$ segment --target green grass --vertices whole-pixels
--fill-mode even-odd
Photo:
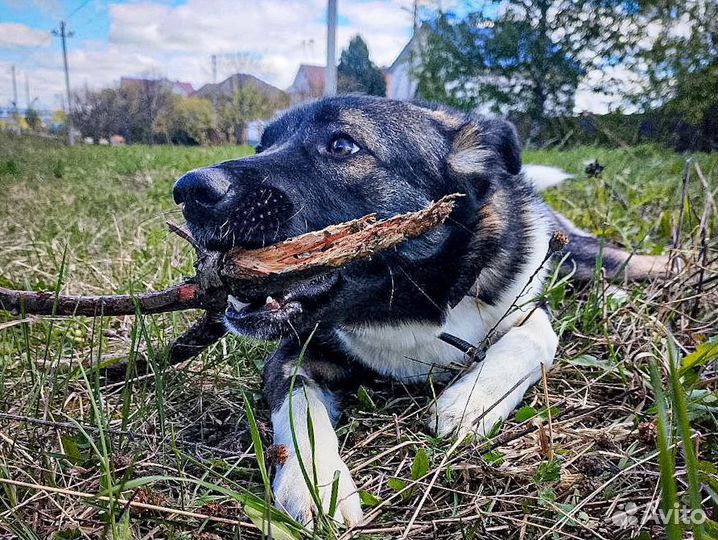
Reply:
[[[422,426],[431,391],[380,382],[345,397],[347,413],[338,430],[342,453],[354,475],[371,522],[360,538],[399,537],[421,500],[425,501],[409,538],[640,538],[715,534],[714,524],[663,524],[638,520],[621,529],[614,518],[629,502],[640,506],[677,503],[682,508],[702,507],[714,521],[718,507],[716,357],[718,299],[715,237],[718,233],[715,204],[718,170],[717,156],[697,155],[693,159],[678,247],[689,263],[684,277],[663,285],[633,285],[625,302],[608,299],[601,278],[586,287],[560,283],[548,295],[561,339],[557,365],[547,379],[553,431],[553,460],[548,460],[537,441],[535,423],[548,430],[543,387],[530,390],[519,416],[508,420],[495,441],[462,445],[446,456],[453,442],[434,438]],[[54,319],[0,314],[0,474],[0,538],[96,538],[201,539],[262,537],[251,525],[269,517],[289,537],[299,534],[292,524],[266,506],[269,464],[257,457],[271,442],[269,412],[260,392],[262,362],[274,345],[228,338],[187,365],[163,370],[164,349],[197,315],[189,313],[140,317]],[[250,149],[234,147],[64,147],[50,140],[0,137],[0,286],[90,294],[147,290],[165,286],[192,272],[192,253],[184,242],[166,232],[165,220],[182,221],[170,197],[173,180],[189,169],[244,155]],[[568,150],[526,152],[525,161],[563,167],[578,178],[546,193],[547,200],[581,227],[643,253],[662,253],[673,241],[680,214],[685,157],[651,146],[614,150],[586,147]],[[97,363],[128,365],[123,380],[108,381]],[[596,159],[607,166],[601,179],[586,178],[583,162]],[[137,377],[133,365],[147,358],[155,375]],[[435,485],[427,497],[422,497],[438,469]],[[703,260],[701,230],[709,239]],[[155,505],[166,510],[142,508],[135,503]]]

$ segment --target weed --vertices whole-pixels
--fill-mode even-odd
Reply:
[[[388,382],[366,384],[345,398],[347,417],[338,430],[341,451],[359,488],[368,523],[354,533],[364,538],[380,539],[404,536],[419,540],[433,538],[630,538],[636,536],[712,535],[718,507],[718,446],[717,425],[718,287],[716,195],[717,156],[697,155],[683,201],[684,157],[653,147],[613,150],[585,146],[562,152],[545,150],[526,153],[526,161],[563,167],[578,178],[545,193],[550,203],[583,228],[642,253],[660,253],[678,237],[677,251],[686,261],[682,275],[662,283],[631,286],[625,299],[612,302],[601,274],[585,287],[555,276],[546,296],[561,338],[557,364],[547,380],[555,458],[545,459],[536,429],[549,418],[543,387],[530,390],[520,408],[491,440],[457,443],[433,438],[423,426],[430,393]],[[269,464],[262,457],[269,435],[269,410],[259,391],[263,359],[274,345],[229,337],[189,363],[167,369],[164,358],[167,344],[187,327],[195,314],[64,320],[0,314],[0,538],[46,539],[118,537],[148,538],[260,538],[270,522],[274,534],[294,539],[305,534],[302,528],[272,507]],[[171,183],[186,170],[245,154],[249,149],[225,148],[62,146],[51,141],[0,136],[0,285],[88,294],[145,290],[167,286],[192,271],[192,252],[165,229],[165,220],[182,220],[171,199]],[[702,530],[652,519],[613,520],[630,502],[642,509],[701,508],[708,516]],[[587,178],[585,165],[596,160],[606,166],[599,178]],[[342,539],[349,535],[319,515],[319,526]],[[107,379],[106,366],[126,365],[122,380]],[[136,373],[139,360],[152,366],[150,375]],[[305,469],[305,482],[313,479],[315,463]]]

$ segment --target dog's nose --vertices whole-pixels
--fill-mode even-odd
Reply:
[[[215,168],[204,168],[188,172],[176,181],[173,190],[173,197],[176,204],[185,204],[186,208],[196,206],[206,208],[210,208],[216,206],[228,193],[230,186],[230,181],[222,170]]]

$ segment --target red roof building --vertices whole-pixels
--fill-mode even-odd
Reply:
[[[293,106],[317,100],[324,95],[325,83],[325,67],[305,64],[301,64],[293,82],[287,91],[290,96],[290,105]]]

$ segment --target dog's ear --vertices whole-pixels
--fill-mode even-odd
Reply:
[[[513,176],[521,171],[521,148],[515,128],[511,123],[502,120],[482,118],[470,118],[456,133],[448,159],[448,163],[453,172],[463,175],[474,175],[489,172],[499,167]]]

